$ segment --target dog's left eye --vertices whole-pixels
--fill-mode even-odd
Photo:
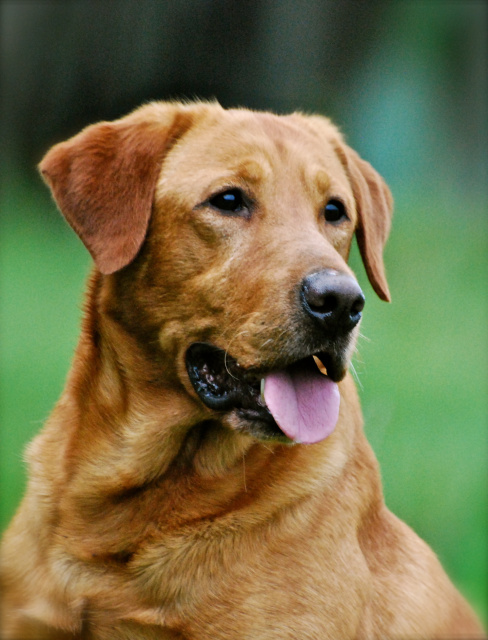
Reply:
[[[331,199],[327,204],[324,212],[326,221],[333,224],[338,224],[344,221],[347,217],[347,216],[344,204],[339,200]]]
[[[240,214],[248,210],[242,193],[239,189],[231,189],[217,194],[210,198],[209,202],[211,206],[227,214]]]

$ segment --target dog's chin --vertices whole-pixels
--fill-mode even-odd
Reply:
[[[301,378],[306,377],[308,387],[327,382],[339,382],[344,376],[347,369],[346,356],[329,351],[316,351],[303,354],[301,358],[289,358],[270,366],[262,365],[245,368],[240,365],[238,360],[214,345],[198,342],[191,344],[186,353],[186,369],[193,388],[205,406],[222,415],[222,421],[237,431],[245,432],[260,440],[270,440],[290,444],[300,441],[294,435],[286,434],[277,422],[275,411],[267,405],[265,397],[265,385],[268,379],[281,376],[296,380],[298,371]]]
[[[290,445],[295,444],[295,441],[287,436],[280,428],[269,411],[264,412],[260,411],[235,409],[223,417],[223,423],[237,432],[245,433],[260,441],[273,441],[278,443]]]

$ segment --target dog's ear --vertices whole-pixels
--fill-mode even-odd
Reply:
[[[156,184],[164,155],[179,136],[191,126],[193,113],[189,108],[169,103],[153,103],[140,108],[128,116],[113,122],[102,122],[88,127],[72,138],[53,147],[46,155],[39,166],[42,175],[49,186],[60,210],[86,246],[100,271],[108,275],[129,264],[136,256],[144,240],[148,227]]]
[[[349,175],[355,197],[358,214],[358,222],[356,230],[356,237],[363,262],[370,282],[377,295],[383,300],[390,302],[390,295],[385,273],[383,258],[383,250],[390,231],[393,207],[393,200],[389,189],[383,179],[369,163],[365,161],[352,149],[342,142],[337,142],[336,150]]]

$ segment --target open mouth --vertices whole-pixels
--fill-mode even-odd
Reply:
[[[191,383],[203,403],[211,409],[221,412],[235,411],[240,420],[244,422],[251,432],[258,432],[264,437],[310,444],[321,441],[333,432],[338,419],[340,396],[336,381],[344,374],[327,353],[312,354],[281,368],[264,373],[242,368],[235,359],[219,348],[207,343],[193,343],[186,352],[186,366]]]

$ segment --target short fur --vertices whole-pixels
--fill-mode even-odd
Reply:
[[[474,614],[450,582],[430,548],[385,508],[377,463],[363,433],[360,405],[349,373],[339,384],[341,399],[339,422],[333,434],[317,445],[293,445],[259,439],[233,412],[219,413],[206,408],[192,388],[185,367],[185,353],[190,343],[206,340],[229,352],[245,368],[273,369],[287,354],[299,354],[305,340],[296,307],[296,286],[311,271],[328,268],[353,275],[346,263],[354,232],[371,283],[381,299],[390,299],[381,253],[389,231],[393,201],[381,177],[344,142],[336,128],[325,118],[225,110],[216,104],[150,103],[116,122],[96,124],[50,150],[39,167],[65,217],[82,239],[96,262],[89,284],[80,342],[65,389],[49,421],[28,448],[30,476],[27,493],[2,543],[2,639],[96,640],[365,639],[475,638],[484,636]],[[252,194],[255,208],[251,217],[226,216],[203,205],[214,192],[236,186]],[[326,225],[321,212],[330,195],[343,199],[350,218],[341,225]],[[348,359],[354,348],[355,330],[346,353]]]

